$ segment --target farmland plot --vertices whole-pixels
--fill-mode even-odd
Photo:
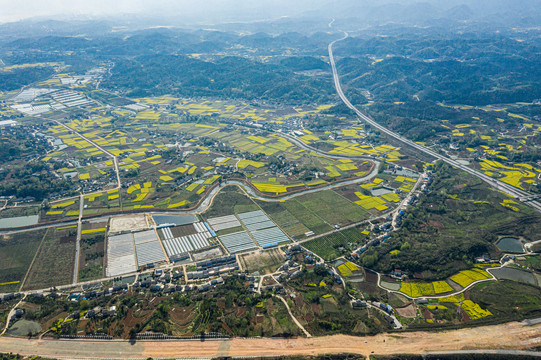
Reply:
[[[10,235],[3,235],[0,239],[0,293],[8,292],[17,290],[20,286],[26,274],[34,256],[47,230],[36,230]]]
[[[75,248],[76,232],[71,229],[67,229],[49,228],[37,253],[33,264],[29,271],[27,278],[23,285],[23,289],[27,290],[38,289],[67,284],[72,280],[75,257]]]

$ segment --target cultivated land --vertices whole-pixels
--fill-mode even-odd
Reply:
[[[541,316],[539,177],[540,116],[535,67],[530,63],[537,40],[530,30],[486,45],[486,39],[464,40],[450,32],[448,44],[434,38],[429,50],[393,34],[364,43],[363,36],[338,39],[339,33],[298,41],[289,34],[263,40],[227,33],[229,40],[217,40],[204,30],[198,36],[208,54],[187,54],[168,34],[178,31],[170,28],[160,39],[151,37],[145,50],[131,43],[132,54],[124,57],[109,41],[88,34],[73,52],[67,39],[61,49],[49,41],[8,43],[0,70],[0,116],[17,124],[0,127],[0,218],[39,214],[39,225],[3,230],[0,240],[0,330],[8,330],[0,339],[0,351],[64,358],[116,358],[310,355],[331,353],[388,354],[470,349],[536,349],[541,346],[536,318]],[[509,73],[498,64],[513,62],[533,79]],[[511,254],[496,245],[504,237],[519,245]],[[32,61],[36,57],[61,55],[66,60],[55,62]],[[93,41],[107,41],[99,58],[94,56]],[[487,78],[466,73],[480,67],[493,71]],[[88,50],[88,63],[70,59],[82,49]],[[194,341],[151,341],[166,338],[198,339]],[[454,54],[447,51],[456,40],[461,44]],[[476,83],[490,84],[491,94]],[[505,78],[509,89],[500,89]]]
[[[26,279],[22,285],[22,290],[41,289],[53,286],[68,284],[72,279],[73,263],[75,260],[75,233],[73,228],[66,229],[56,228],[49,228],[46,233],[30,268]]]
[[[2,243],[0,257],[2,259],[1,264],[0,280],[3,285],[0,287],[0,291],[5,292],[15,291],[19,289],[26,275],[36,253],[46,233],[46,230],[37,230],[34,231],[2,236]]]

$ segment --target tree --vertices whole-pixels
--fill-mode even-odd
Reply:
[[[88,310],[90,307],[90,302],[86,299],[85,299],[80,302],[80,306],[81,310]]]

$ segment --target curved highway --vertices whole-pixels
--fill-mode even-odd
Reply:
[[[341,99],[347,107],[356,113],[358,117],[373,127],[392,138],[421,152],[432,157],[445,162],[454,167],[462,170],[482,180],[494,188],[518,199],[530,197],[532,194],[497,180],[458,162],[405,138],[381,125],[352,105],[342,90],[340,81],[336,66],[332,48],[335,43],[345,40],[350,35],[344,31],[344,37],[331,42],[328,46],[329,57],[332,69],[335,88]],[[530,201],[526,203],[533,207],[536,211],[541,212],[541,203],[538,201]]]

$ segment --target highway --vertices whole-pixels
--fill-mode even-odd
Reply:
[[[342,89],[339,76],[337,70],[333,53],[333,45],[348,38],[349,34],[344,31],[344,37],[331,42],[328,46],[329,57],[332,69],[335,88],[339,96],[346,106],[357,114],[359,118],[374,128],[392,138],[425,154],[442,161],[454,167],[464,171],[482,180],[494,188],[503,192],[517,199],[524,199],[532,196],[532,194],[508,184],[502,182],[447,157],[431,150],[410,140],[405,138],[381,125],[355,107],[348,99],[345,95]],[[524,203],[533,207],[536,211],[541,212],[541,203],[538,201],[529,201]]]

